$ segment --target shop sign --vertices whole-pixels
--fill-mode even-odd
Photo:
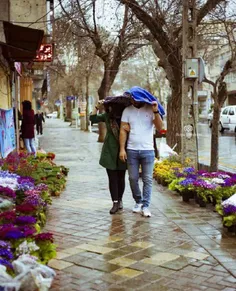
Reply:
[[[52,48],[52,44],[42,44],[40,47],[40,48],[37,53],[36,58],[34,61],[39,62],[51,62],[53,58],[52,59],[53,55]]]

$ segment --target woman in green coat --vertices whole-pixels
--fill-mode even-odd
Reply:
[[[96,106],[95,110],[90,116],[90,121],[93,123],[105,122],[107,130],[106,136],[104,142],[100,158],[99,164],[105,168],[107,172],[109,183],[109,188],[113,205],[110,211],[110,214],[115,214],[119,209],[123,209],[122,199],[125,188],[125,174],[127,165],[119,159],[119,131],[121,120],[122,112],[126,106],[123,104],[113,103],[111,98],[117,98],[115,97],[107,97],[102,103],[104,106],[105,112],[101,114],[97,114],[98,106]],[[125,130],[129,131],[128,126]]]

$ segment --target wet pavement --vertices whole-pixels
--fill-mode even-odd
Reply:
[[[226,130],[222,133],[219,133],[219,168],[223,170],[229,170],[236,173],[236,133],[233,131]],[[199,159],[201,163],[208,165],[210,164],[211,137],[211,130],[208,126],[207,124],[199,123],[198,126],[199,153]]]
[[[78,129],[70,128],[68,123],[57,120],[47,120],[44,134],[40,139],[41,146],[47,151],[53,151],[56,155],[56,162],[70,168],[66,189],[59,198],[54,198],[50,209],[45,231],[50,231],[54,233],[55,241],[58,246],[58,257],[50,261],[49,265],[55,269],[57,274],[51,290],[107,290],[112,291],[125,290],[185,290],[213,290],[236,291],[236,235],[228,233],[223,227],[219,215],[210,208],[201,208],[193,203],[183,203],[178,195],[159,185],[154,181],[151,209],[153,217],[147,219],[131,212],[133,202],[127,179],[126,189],[124,197],[124,210],[113,216],[109,214],[111,203],[108,188],[108,183],[105,170],[98,163],[101,148],[103,144],[97,143],[97,134],[83,132]]]

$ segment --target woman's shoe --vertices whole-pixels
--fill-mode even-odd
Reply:
[[[113,202],[113,206],[110,211],[110,214],[115,214],[119,209],[119,202]]]
[[[122,210],[123,208],[123,204],[122,200],[120,201],[119,202],[119,209]]]

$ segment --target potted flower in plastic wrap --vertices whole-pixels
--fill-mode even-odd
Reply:
[[[221,216],[222,214],[223,226],[224,226],[228,228],[229,232],[233,232],[236,233],[236,193],[221,203],[221,205],[217,205],[216,208],[216,209]]]

